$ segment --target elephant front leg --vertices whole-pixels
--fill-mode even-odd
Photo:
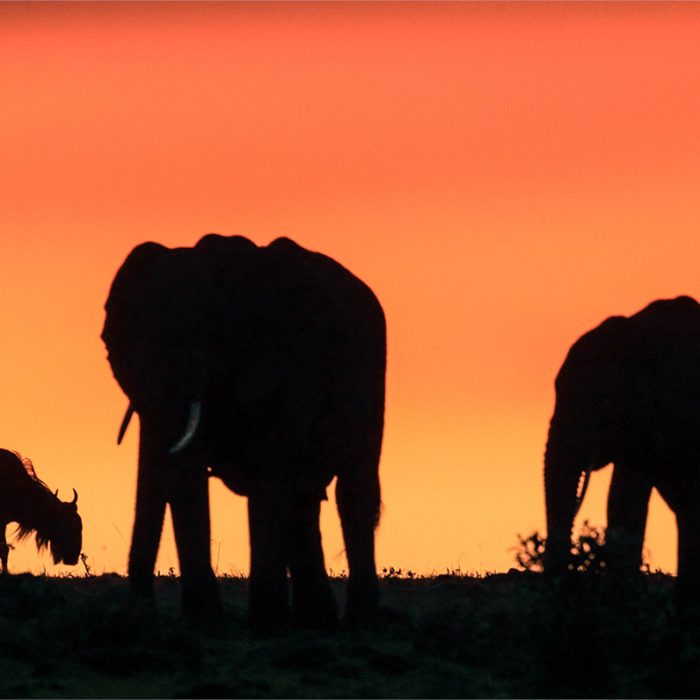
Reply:
[[[159,472],[156,463],[148,457],[143,438],[140,450],[135,519],[129,556],[128,572],[131,590],[138,597],[153,598],[153,573],[161,535],[166,503],[166,496],[162,476]]]
[[[327,576],[319,526],[320,504],[318,497],[312,494],[297,494],[292,502],[290,556],[290,570],[292,582],[292,599],[293,621],[295,626],[326,630],[335,628],[337,621],[337,613],[334,599]]]
[[[688,495],[676,512],[676,516],[678,528],[678,570],[675,595],[678,610],[684,620],[693,624],[697,628],[700,623],[700,514],[696,509],[696,499]]]
[[[208,625],[220,622],[222,611],[217,583],[211,566],[210,545],[211,540],[208,483],[207,470],[196,465],[178,465],[176,469],[179,475],[171,484],[169,495],[174,531],[180,567],[182,591],[182,607],[184,616],[194,622]]]
[[[606,568],[610,571],[626,575],[638,574],[642,561],[642,553],[649,501],[652,488],[651,482],[637,470],[628,465],[615,464],[608,498],[607,515],[606,548]]]
[[[258,634],[269,634],[283,630],[288,623],[289,612],[288,601],[287,564],[289,560],[289,541],[290,505],[289,488],[285,485],[271,484],[257,487],[248,498],[248,510],[250,541],[250,566],[249,589],[251,629]]]

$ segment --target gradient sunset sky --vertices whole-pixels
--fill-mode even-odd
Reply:
[[[112,376],[100,338],[105,301],[113,275],[132,247],[148,239],[173,246],[194,244],[206,232],[245,235],[262,245],[282,234],[338,260],[374,288],[388,319],[388,387],[385,441],[381,465],[384,511],[378,534],[378,564],[422,572],[503,570],[512,565],[516,535],[545,529],[542,456],[554,399],[553,378],[574,340],[609,315],[634,313],[653,299],[700,292],[700,4],[638,3],[195,4],[183,3],[0,3],[0,444],[32,458],[39,476],[68,499],[76,487],[84,523],[84,549],[94,570],[124,572],[133,517],[138,423],[117,448],[116,433],[127,402]],[[219,573],[248,571],[246,502],[212,480],[213,562]],[[676,539],[674,517],[655,493],[646,537],[652,565],[674,572]],[[328,568],[347,568],[333,496],[321,515]],[[595,475],[579,518],[602,524],[610,468]],[[11,570],[58,571],[25,543],[10,555]],[[157,565],[161,572],[178,565],[168,521]]]

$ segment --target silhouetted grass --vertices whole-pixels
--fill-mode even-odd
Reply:
[[[537,573],[512,571],[488,576],[444,575],[427,578],[395,574],[381,577],[383,613],[375,631],[324,633],[298,632],[272,639],[252,639],[247,631],[247,581],[242,578],[220,578],[225,607],[225,634],[215,638],[205,637],[179,620],[179,580],[166,576],[156,579],[158,607],[130,603],[126,579],[113,575],[72,578],[16,576],[0,579],[0,697],[631,697],[691,697],[700,692],[700,648],[693,633],[676,622],[672,604],[673,578],[658,574],[642,575],[628,586],[607,577],[578,571],[554,582]],[[345,581],[333,580],[338,599],[342,598]]]
[[[570,561],[568,567],[571,571],[601,573],[606,569],[605,552],[605,528],[601,526],[591,525],[588,520],[585,520],[579,533],[574,536],[570,552]],[[516,562],[523,571],[543,572],[543,561],[546,548],[546,538],[536,531],[527,537],[517,535],[518,546],[514,548]],[[643,570],[648,573],[650,569],[649,564],[645,561],[642,565]]]

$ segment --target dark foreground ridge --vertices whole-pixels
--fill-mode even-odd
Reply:
[[[656,574],[641,576],[635,587],[623,590],[604,576],[573,574],[555,584],[536,573],[514,571],[480,578],[450,575],[408,579],[391,576],[381,579],[383,607],[377,629],[360,632],[295,632],[262,640],[249,636],[246,578],[220,578],[224,611],[224,631],[217,636],[204,636],[187,626],[179,616],[179,581],[174,577],[157,577],[158,609],[129,605],[127,579],[114,575],[78,578],[55,578],[21,575],[0,579],[0,696],[5,697],[485,697],[697,697],[700,687],[700,647],[673,617],[671,576]],[[332,579],[336,594],[342,600],[344,582]]]

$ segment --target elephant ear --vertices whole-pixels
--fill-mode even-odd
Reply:
[[[146,242],[135,247],[127,257],[119,269],[112,283],[105,305],[107,316],[102,334],[102,338],[107,345],[119,334],[123,317],[131,313],[149,293],[149,283],[153,278],[157,261],[170,251],[165,246],[152,242]]]
[[[115,377],[126,394],[131,396],[133,380],[132,376],[139,350],[139,339],[147,334],[147,312],[145,301],[152,298],[158,275],[156,271],[160,261],[169,253],[169,249],[157,243],[147,242],[133,249],[119,269],[113,281],[105,306],[106,315],[101,337],[108,351],[108,357]]]
[[[557,376],[555,383],[557,394],[572,395],[581,390],[600,396],[617,394],[625,384],[626,367],[631,359],[633,347],[628,318],[616,315],[607,319],[601,324],[578,339],[571,348]]]

